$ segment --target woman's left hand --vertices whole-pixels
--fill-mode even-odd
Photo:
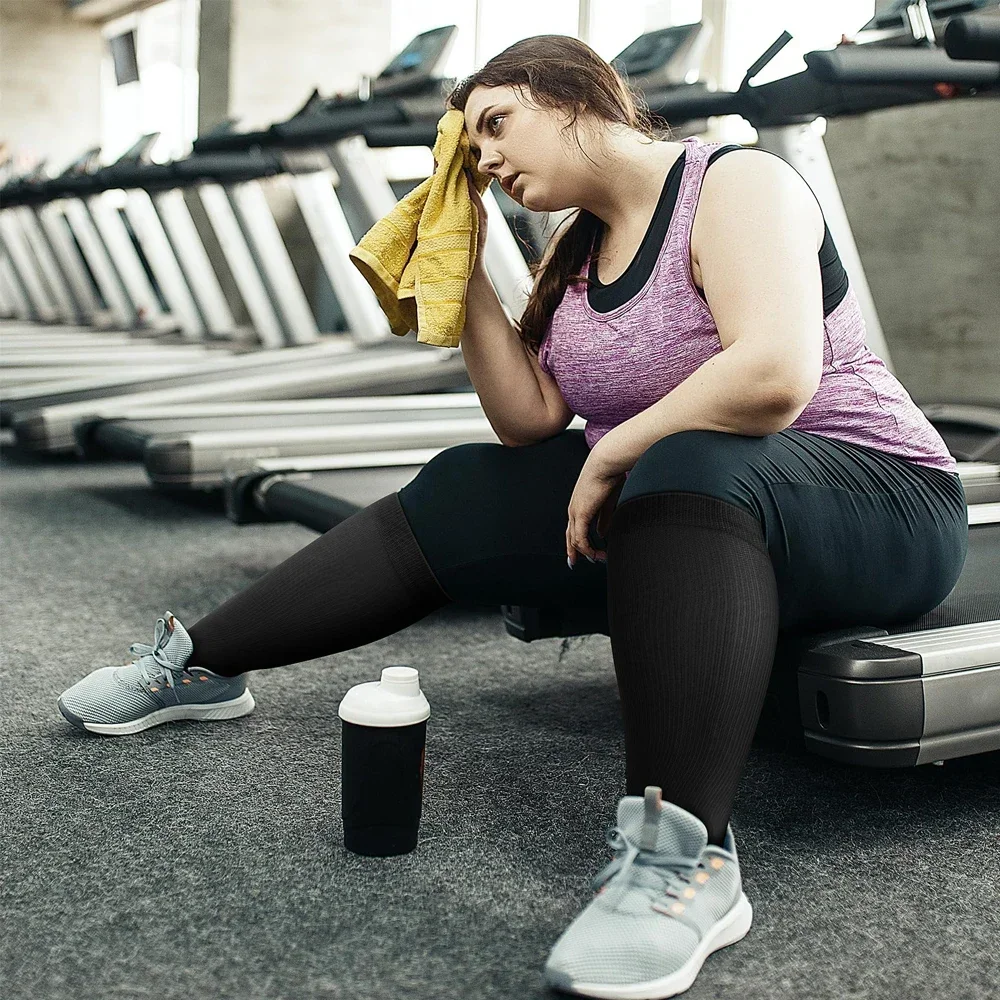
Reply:
[[[575,486],[568,509],[568,524],[566,534],[566,546],[570,566],[575,567],[577,551],[590,559],[606,562],[606,553],[601,550],[593,550],[589,540],[589,528],[594,516],[598,516],[597,533],[605,537],[609,529],[613,513],[626,479],[626,471],[621,460],[615,458],[607,434],[591,450]]]

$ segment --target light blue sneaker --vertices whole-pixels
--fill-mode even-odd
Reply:
[[[724,846],[709,845],[707,829],[701,820],[675,804],[663,801],[660,787],[647,786],[644,797],[626,796],[619,801],[616,827],[608,827],[607,839],[617,855],[590,883],[597,894],[555,943],[544,970],[547,985],[567,993],[613,1000],[661,1000],[690,988],[708,955],[745,937],[752,923],[752,908],[743,891],[732,826],[727,828]]]
[[[139,655],[139,659],[123,666],[109,666],[97,669],[65,691],[58,699],[58,709],[70,723],[84,730],[105,735],[133,734],[163,723],[181,719],[206,721],[238,718],[254,711],[255,702],[245,682],[245,673],[232,677],[221,676],[198,666],[186,669],[184,665],[191,656],[194,646],[185,628],[169,611],[156,624],[153,645],[137,643],[130,646],[130,652]]]

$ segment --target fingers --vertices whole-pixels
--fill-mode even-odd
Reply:
[[[569,523],[566,533],[566,542],[568,561],[570,568],[575,568],[576,558],[581,555],[592,563],[607,563],[607,555],[605,551],[592,547],[585,533],[582,538],[578,538],[573,529],[573,524]]]

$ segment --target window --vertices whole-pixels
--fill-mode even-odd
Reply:
[[[103,26],[106,48],[101,70],[102,163],[110,163],[117,159],[144,134],[160,132],[160,137],[150,154],[155,162],[162,162],[187,155],[197,134],[198,94],[197,60],[199,0],[165,0],[157,5],[109,22]],[[111,40],[134,31],[138,79],[119,85]],[[121,79],[130,80],[130,73]]]
[[[579,0],[547,0],[543,4],[536,0],[480,0],[476,58],[477,66],[482,66],[491,58],[522,38],[546,34],[559,34],[577,37],[579,26]]]
[[[794,37],[753,82],[757,85],[800,72],[806,68],[802,55],[808,51],[833,48],[844,34],[850,36],[870,20],[874,12],[874,0],[840,0],[835,4],[817,4],[803,3],[799,0],[769,0],[758,4],[730,0],[727,9],[721,89],[737,89],[749,65],[786,29]]]

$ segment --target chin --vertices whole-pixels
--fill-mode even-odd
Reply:
[[[547,213],[557,212],[577,207],[564,199],[557,194],[553,196],[546,194],[540,196],[531,192],[526,198],[522,193],[521,204],[527,209],[534,212]]]
[[[530,211],[539,212],[547,212],[558,211],[562,206],[556,204],[550,199],[544,196],[540,196],[536,193],[529,193],[522,191],[519,204]]]

